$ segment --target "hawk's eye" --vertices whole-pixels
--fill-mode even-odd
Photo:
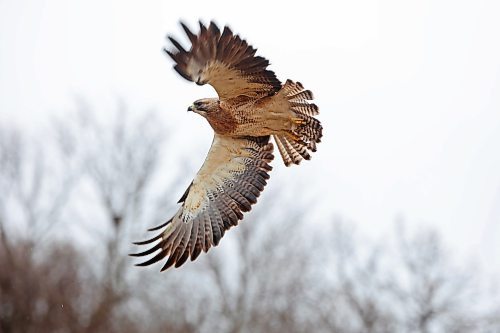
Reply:
[[[195,101],[194,104],[195,107],[200,107],[202,103],[198,101]]]

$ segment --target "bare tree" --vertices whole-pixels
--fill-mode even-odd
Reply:
[[[15,129],[0,129],[0,325],[0,332],[26,332],[62,330],[79,330],[80,324],[78,315],[80,311],[77,298],[68,304],[68,297],[77,295],[80,290],[78,275],[80,258],[74,248],[65,244],[51,245],[49,231],[53,230],[55,225],[60,224],[61,214],[72,188],[73,180],[71,176],[55,177],[57,168],[62,167],[56,163],[50,164],[46,160],[55,152],[28,139],[26,135]],[[66,303],[66,309],[60,310]]]
[[[117,327],[110,326],[120,322],[118,327],[123,327],[123,323],[129,321],[120,309],[135,296],[129,284],[135,280],[129,269],[131,263],[127,256],[130,248],[132,231],[144,225],[147,217],[152,188],[152,180],[158,167],[160,149],[165,132],[159,122],[151,112],[139,119],[133,119],[123,103],[119,101],[117,109],[111,120],[98,119],[92,109],[85,103],[80,100],[77,118],[71,123],[63,123],[58,129],[60,147],[68,159],[77,159],[82,179],[80,185],[82,191],[86,190],[98,200],[86,203],[96,211],[100,213],[98,225],[92,225],[88,228],[92,231],[98,230],[97,236],[100,242],[106,244],[97,274],[101,282],[95,292],[93,309],[89,316],[88,332],[118,330]],[[119,320],[109,321],[108,317],[115,318],[119,315]],[[102,233],[107,230],[107,235]]]
[[[34,315],[38,303],[45,302],[52,309],[56,299],[67,308],[62,312],[69,315],[74,304],[78,318],[73,321],[81,326],[68,326],[69,331],[121,331],[139,331],[125,312],[134,299],[141,297],[141,288],[134,289],[130,286],[140,278],[133,270],[127,255],[131,242],[131,229],[140,227],[148,223],[147,219],[156,214],[154,204],[150,204],[151,192],[163,190],[153,188],[152,180],[159,162],[159,156],[164,130],[151,113],[138,120],[130,118],[123,104],[119,104],[115,117],[108,123],[95,117],[90,107],[80,101],[78,113],[73,121],[59,121],[55,127],[58,138],[57,145],[45,135],[43,146],[26,140],[18,131],[0,131],[0,189],[4,195],[0,196],[0,253],[2,269],[0,273],[0,299],[17,301],[1,305],[0,321],[4,331],[29,331],[28,327],[57,327],[42,325],[40,317]],[[83,288],[69,288],[66,301],[56,297],[59,293],[44,285],[45,279],[37,283],[36,278],[55,259],[47,256],[59,252],[67,241],[78,241],[78,237],[71,237],[72,230],[97,240],[89,247],[82,246],[81,252],[90,251],[90,256],[84,259],[75,252],[68,252],[66,263],[71,277],[70,267],[79,267],[72,278],[60,274],[61,281],[69,279]],[[53,294],[51,300],[37,301],[37,291]],[[18,326],[17,316],[25,320],[25,325]],[[47,323],[53,318],[52,314],[43,318]],[[53,229],[52,237],[48,238],[48,231]],[[76,306],[82,298],[82,308]],[[89,215],[94,222],[89,224]],[[60,228],[52,228],[57,223]]]
[[[2,194],[0,198],[0,236],[4,250],[8,251],[9,242],[13,239],[19,237],[31,240],[33,247],[39,244],[53,227],[60,222],[62,210],[73,187],[74,180],[71,175],[55,176],[61,166],[56,163],[48,163],[48,159],[58,152],[46,148],[42,143],[30,140],[17,129],[0,129],[0,190]]]
[[[353,228],[353,223],[346,223],[337,219],[333,225],[332,229],[321,246],[325,248],[325,262],[324,269],[325,279],[315,291],[319,302],[316,310],[318,314],[321,325],[329,331],[342,332],[395,332],[395,320],[392,316],[391,306],[387,297],[386,287],[390,276],[384,262],[385,250],[382,245],[373,244],[368,240],[360,239]]]
[[[294,316],[297,312],[298,299],[305,298],[307,289],[308,269],[307,252],[297,244],[304,245],[305,241],[300,239],[299,234],[301,227],[299,216],[289,216],[287,220],[277,219],[270,212],[267,204],[262,204],[250,218],[242,222],[232,238],[233,242],[225,247],[226,251],[215,252],[209,255],[206,262],[206,271],[211,275],[216,293],[220,302],[219,307],[221,327],[222,331],[231,332],[266,331],[266,332],[285,331],[293,332],[299,330],[300,316]]]
[[[162,279],[164,284],[163,305],[178,321],[177,326],[185,331],[210,332],[299,332],[306,331],[313,325],[307,304],[312,302],[309,293],[309,287],[313,282],[313,269],[315,262],[310,251],[314,241],[313,233],[302,227],[300,210],[290,216],[277,207],[287,204],[262,200],[237,228],[230,230],[219,247],[213,249],[206,255],[198,259],[195,264],[189,265],[178,271],[168,271]],[[276,193],[265,193],[269,197],[281,197]]]
[[[477,330],[476,325],[478,321],[477,315],[471,307],[471,303],[475,303],[478,308],[482,301],[480,291],[475,287],[473,277],[470,269],[466,270],[452,266],[437,234],[431,231],[424,231],[418,232],[410,237],[406,236],[404,229],[400,228],[398,240],[401,259],[402,276],[398,276],[400,281],[394,289],[396,294],[403,306],[399,308],[407,313],[401,314],[405,330],[412,332],[472,332]]]
[[[485,320],[481,309],[491,295],[484,297],[471,275],[471,269],[466,267],[455,267],[447,257],[441,241],[435,232],[427,231],[417,232],[408,237],[402,228],[397,229],[397,246],[392,248],[387,240],[379,243],[358,239],[357,234],[344,223],[337,223],[331,241],[332,264],[327,266],[330,271],[327,282],[319,290],[322,306],[318,308],[324,326],[329,327],[331,331],[341,332],[477,332],[491,326],[491,321]]]
[[[163,133],[167,133],[153,115],[135,119],[121,103],[110,120],[97,117],[90,106],[80,101],[79,110],[72,122],[65,118],[56,125],[57,145],[45,138],[42,146],[13,130],[0,130],[0,291],[0,332],[7,332],[269,332],[494,332],[500,330],[498,296],[482,291],[466,265],[454,266],[436,233],[428,232],[407,233],[398,229],[395,247],[386,238],[378,241],[364,238],[346,223],[309,220],[310,204],[267,190],[254,209],[237,228],[230,230],[221,245],[191,264],[160,274],[157,267],[137,269],[127,255],[132,240],[141,235],[144,227],[161,223],[173,213],[176,200],[192,176],[174,171],[174,161],[164,160],[170,179],[160,172]]]
[[[31,252],[31,244],[22,240],[16,242],[11,248],[13,254],[10,258],[6,257],[6,252],[0,252],[0,300],[0,332],[76,332],[83,331],[85,325],[82,314],[85,309],[86,291],[83,289],[93,285],[91,281],[82,279],[81,268],[85,266],[84,260],[74,247],[68,244],[57,243],[53,246],[46,246],[44,251],[46,256],[36,260],[32,260]],[[11,264],[10,259],[14,259],[15,265]]]
[[[175,332],[301,332],[305,331],[324,332],[435,332],[442,331],[457,332],[494,331],[495,319],[490,311],[485,318],[479,317],[482,300],[470,279],[464,278],[464,269],[452,266],[446,256],[437,235],[417,233],[397,247],[391,247],[387,238],[380,242],[364,239],[344,223],[336,223],[333,232],[319,235],[318,230],[305,224],[301,214],[281,215],[276,207],[289,205],[274,202],[258,204],[254,213],[242,222],[235,232],[230,231],[221,245],[182,270],[169,272],[158,280],[164,285],[157,304],[174,317],[161,326]],[[470,298],[478,303],[471,306]],[[162,289],[151,288],[157,292]]]

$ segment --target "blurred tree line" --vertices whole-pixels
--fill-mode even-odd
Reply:
[[[79,101],[77,112],[62,120],[55,120],[47,135],[34,139],[25,133],[5,126],[0,127],[0,332],[393,332],[500,332],[500,305],[498,295],[486,288],[472,267],[463,264],[456,266],[434,231],[407,232],[402,224],[398,225],[394,237],[376,242],[364,239],[351,224],[331,216],[320,222],[309,220],[307,204],[296,200],[288,200],[278,193],[270,194],[256,206],[251,214],[225,237],[221,245],[191,264],[159,274],[157,266],[145,269],[132,266],[136,261],[126,255],[136,250],[130,243],[146,236],[142,230],[162,222],[174,212],[178,198],[193,176],[174,166],[179,164],[178,159],[164,154],[174,146],[172,128],[164,127],[152,112],[142,118],[132,117],[123,103],[119,103],[112,120],[102,121],[85,102]]]

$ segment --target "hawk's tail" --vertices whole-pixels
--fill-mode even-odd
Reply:
[[[288,102],[293,115],[291,121],[292,126],[289,132],[282,135],[273,135],[280,153],[286,166],[293,164],[298,164],[304,159],[309,160],[311,157],[310,152],[316,152],[316,144],[320,142],[322,135],[322,125],[314,116],[319,114],[318,106],[308,101],[313,100],[313,93],[309,90],[305,90],[300,82],[294,82],[288,79],[281,89],[279,93],[284,95]]]

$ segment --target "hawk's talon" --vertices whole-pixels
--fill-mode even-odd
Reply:
[[[302,125],[306,124],[306,121],[304,119],[295,117],[292,117],[291,119],[294,124],[298,125]]]

